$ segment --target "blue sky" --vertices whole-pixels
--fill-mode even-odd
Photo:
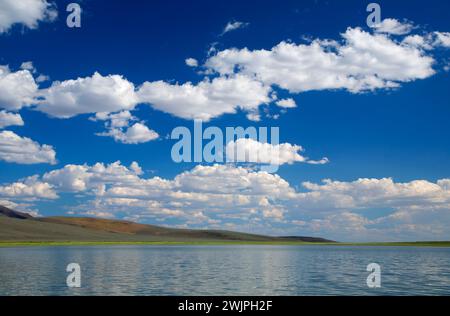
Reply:
[[[260,1],[230,1],[219,3],[208,1],[80,1],[82,28],[68,28],[66,22],[68,1],[29,0],[28,12],[18,12],[10,0],[0,0],[0,72],[0,157],[0,201],[5,205],[46,216],[59,215],[111,217],[169,226],[230,229],[278,235],[315,235],[342,240],[438,240],[450,238],[450,125],[449,88],[450,4],[440,1],[379,1],[383,23],[378,30],[366,26],[368,1]],[[217,165],[173,162],[170,153],[174,142],[166,137],[178,126],[193,127],[193,118],[207,118],[203,125],[216,127],[256,126],[280,128],[280,142],[289,157],[276,174],[262,174],[254,164]],[[291,99],[296,107],[277,106],[278,101]],[[187,58],[196,59],[197,67],[186,65]],[[327,157],[328,163],[319,164],[307,163]],[[120,121],[111,117],[119,113],[129,118]],[[236,28],[224,33],[227,24]]]

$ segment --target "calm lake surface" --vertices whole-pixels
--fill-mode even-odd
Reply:
[[[382,247],[283,246],[127,246],[99,247],[54,247],[0,248],[0,295],[450,295],[450,248]],[[72,290],[66,286],[66,266],[70,263],[80,263],[82,288]],[[381,267],[381,289],[369,289],[366,283],[368,274],[366,268],[369,263],[378,263]]]

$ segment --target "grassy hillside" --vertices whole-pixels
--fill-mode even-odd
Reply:
[[[96,231],[104,231],[118,235],[133,236],[138,239],[146,238],[150,236],[156,240],[189,240],[193,239],[212,240],[226,240],[265,241],[269,241],[273,239],[271,237],[226,231],[202,230],[177,229],[148,225],[140,224],[132,222],[123,221],[92,218],[49,217],[49,218],[36,219],[41,222],[74,226]]]
[[[116,222],[117,225],[109,223],[108,227],[104,229],[98,226],[97,220],[89,219],[80,220],[76,219],[67,219],[68,225],[62,218],[55,221],[52,219],[29,219],[25,220],[0,216],[0,241],[100,241],[104,242],[163,241],[192,241],[199,240],[206,241],[229,240],[237,240],[260,241],[271,240],[269,238],[230,232],[226,232],[175,230],[156,227],[142,228],[141,230],[133,231],[134,226],[139,224],[129,224]]]
[[[0,247],[5,246],[85,246],[94,245],[242,245],[246,244],[259,245],[322,245],[345,246],[403,246],[426,247],[450,247],[450,242],[409,242],[403,243],[399,242],[393,243],[344,243],[326,242],[325,240],[306,237],[271,237],[223,231],[205,231],[174,229],[128,222],[86,218],[59,218],[21,219],[4,216],[0,215]]]
[[[428,247],[450,247],[450,242],[444,241],[440,242],[372,243],[338,243],[321,238],[292,236],[288,237],[273,237],[228,231],[176,229],[135,223],[126,221],[89,218],[56,217],[34,218],[24,213],[19,212],[0,206],[0,247],[4,246],[81,245],[185,245],[237,245],[241,244],[264,245],[315,245],[354,246],[405,246]]]
[[[325,239],[308,237],[287,237],[281,238],[227,231],[211,230],[200,230],[178,229],[140,224],[126,221],[89,218],[56,217],[40,218],[27,217],[20,213],[3,207],[0,211],[0,242],[125,242],[303,242],[329,242]]]

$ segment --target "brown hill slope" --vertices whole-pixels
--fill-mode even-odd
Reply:
[[[50,217],[46,218],[35,219],[41,222],[61,224],[80,227],[96,231],[104,231],[117,234],[139,236],[143,237],[150,236],[162,238],[191,239],[221,240],[254,241],[271,241],[273,237],[241,233],[228,231],[179,229],[163,227],[118,220],[113,220],[93,218],[58,217]]]
[[[219,230],[197,230],[169,228],[151,225],[140,224],[126,221],[91,218],[61,217],[31,218],[31,216],[2,207],[0,213],[0,241],[115,241],[120,242],[143,241],[182,241],[186,242],[197,241],[243,241],[256,242],[289,241],[328,242],[326,239],[310,237],[274,237]]]

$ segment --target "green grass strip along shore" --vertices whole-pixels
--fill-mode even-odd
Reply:
[[[450,241],[434,242],[383,242],[361,243],[319,243],[297,242],[269,242],[235,241],[198,241],[176,242],[153,241],[145,242],[99,242],[95,241],[89,242],[85,241],[81,242],[73,241],[60,241],[56,242],[48,241],[38,241],[34,242],[26,241],[15,241],[11,242],[5,241],[0,241],[0,247],[37,247],[60,246],[225,246],[242,245],[265,246],[269,245],[278,246],[333,246],[338,247],[347,246],[382,247],[450,247]]]

